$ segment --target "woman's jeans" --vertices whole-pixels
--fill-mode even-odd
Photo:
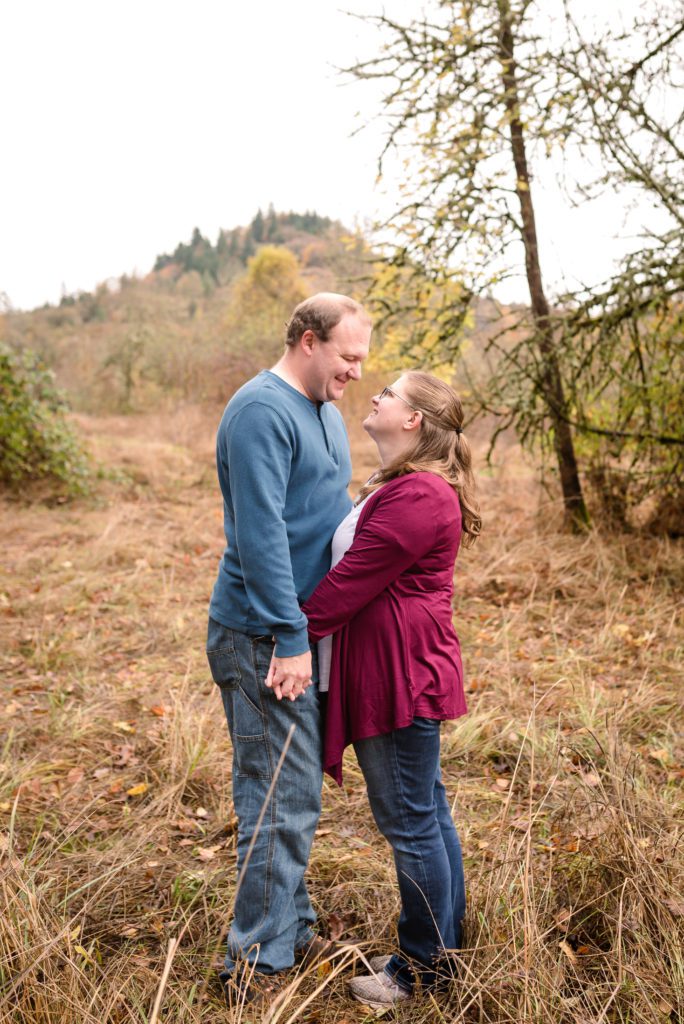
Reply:
[[[207,653],[212,675],[219,687],[233,745],[232,783],[234,804],[238,822],[238,876],[245,871],[236,897],[225,962],[226,976],[234,969],[237,960],[247,959],[258,972],[270,974],[290,968],[296,951],[310,942],[315,915],[303,880],[320,811],[322,778],[321,715],[317,685],[311,685],[296,701],[278,700],[265,683],[274,647],[271,637],[253,637],[227,628],[209,618]],[[296,726],[271,799],[265,801],[292,724]],[[265,812],[258,828],[260,815],[265,804]],[[314,678],[318,674],[314,657]]]
[[[358,741],[353,745],[367,785],[369,802],[378,828],[392,846],[401,898],[401,910],[398,926],[400,955],[394,955],[385,970],[404,989],[411,990],[417,975],[425,986],[435,985],[440,967],[445,968],[444,952],[460,948],[462,920],[465,912],[465,889],[461,850],[440,773],[440,721],[416,717],[410,726],[386,734]]]

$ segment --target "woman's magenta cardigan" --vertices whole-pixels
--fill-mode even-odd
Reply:
[[[426,471],[393,479],[371,494],[360,514],[352,546],[340,562],[326,575],[303,607],[312,641],[334,633],[324,748],[324,769],[341,785],[343,750],[349,743],[410,725],[414,718],[453,719],[466,713],[460,645],[452,623],[453,572],[461,535],[461,513],[457,494],[444,479]]]

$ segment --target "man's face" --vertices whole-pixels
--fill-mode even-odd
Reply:
[[[322,342],[315,337],[311,342],[310,354],[306,371],[306,378],[303,382],[308,397],[313,401],[336,401],[341,398],[348,383],[361,378],[361,364],[368,354],[371,334],[371,325],[354,313],[344,315],[341,320],[330,332],[328,342]]]

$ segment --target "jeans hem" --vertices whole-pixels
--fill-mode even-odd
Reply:
[[[384,974],[401,989],[410,994],[413,992],[413,981],[409,985],[401,979],[401,973],[404,969],[410,971],[410,969],[407,965],[399,967],[393,972],[390,967],[390,965],[386,965],[384,969]]]
[[[304,949],[316,937],[316,933],[310,927],[304,937],[302,941],[296,941],[294,949],[296,953]]]

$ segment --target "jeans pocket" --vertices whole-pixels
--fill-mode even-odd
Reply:
[[[240,674],[235,650],[233,646],[226,646],[213,650],[206,650],[207,657],[212,677],[217,686],[233,689],[238,687],[240,679]]]
[[[264,686],[273,655],[275,643],[272,639],[265,637],[252,637],[251,642],[252,663],[257,682],[262,686]]]

